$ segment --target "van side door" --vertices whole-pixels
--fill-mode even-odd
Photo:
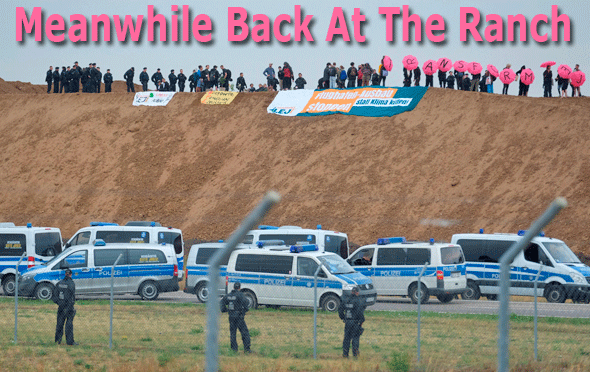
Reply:
[[[522,253],[522,259],[518,288],[514,288],[518,294],[529,296],[534,296],[534,284],[536,276],[541,267],[543,263],[543,271],[539,277],[539,283],[542,283],[547,278],[548,274],[547,270],[550,270],[553,265],[545,253],[542,247],[532,242]],[[538,285],[537,294],[542,297],[543,294],[543,284]]]
[[[93,272],[90,267],[89,260],[88,250],[84,249],[72,253],[65,257],[58,263],[54,266],[52,270],[64,270],[68,268],[72,270],[72,278],[74,281],[76,288],[76,294],[88,293],[91,286]],[[62,280],[64,276],[63,272],[59,275]]]
[[[129,267],[127,261],[127,249],[115,249],[101,248],[94,250],[94,258],[93,279],[90,291],[96,293],[110,293],[111,281],[112,267],[116,260],[121,255],[114,272],[114,279],[113,292],[120,293],[131,292],[129,285]]]
[[[309,257],[296,257],[296,274],[293,279],[293,287],[292,291],[293,305],[298,306],[313,306],[314,292],[314,275],[319,265],[315,260]],[[324,271],[320,270],[318,274],[317,286],[318,290],[318,300],[325,291],[326,279],[327,276]]]
[[[406,295],[409,285],[412,281],[405,270],[407,254],[404,248],[398,247],[380,247],[377,251],[377,255],[372,259],[375,266],[374,276],[371,278],[378,295]]]

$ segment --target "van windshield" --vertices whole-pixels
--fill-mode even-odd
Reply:
[[[327,255],[318,257],[320,261],[326,268],[331,274],[344,274],[353,273],[354,269],[342,258],[334,254]]]
[[[41,265],[47,266],[54,262],[54,261],[58,261],[71,252],[72,248],[68,248],[64,250],[61,253],[55,256],[50,260],[46,262],[42,262]]]
[[[556,262],[561,263],[582,263],[578,258],[565,243],[561,242],[544,242],[543,244],[549,252]]]

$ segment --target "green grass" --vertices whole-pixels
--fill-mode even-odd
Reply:
[[[343,324],[336,314],[318,312],[317,360],[313,360],[313,311],[306,309],[262,309],[247,312],[246,320],[251,333],[254,354],[243,356],[241,338],[238,332],[239,354],[229,348],[229,328],[226,314],[221,314],[219,325],[219,366],[220,371],[438,371],[493,371],[496,367],[498,317],[493,315],[451,314],[422,312],[421,339],[421,362],[417,364],[416,325],[416,312],[366,311],[365,331],[361,339],[361,355],[358,360],[341,358]],[[56,308],[53,303],[19,299],[18,345],[13,345],[14,319],[14,301],[8,298],[0,298],[0,335],[0,370],[37,371],[47,366],[59,366],[58,370],[126,371],[202,371],[205,362],[206,338],[205,304],[176,304],[136,301],[115,301],[113,340],[113,350],[109,349],[109,326],[110,304],[108,300],[87,300],[76,303],[77,313],[74,323],[77,348],[53,344]],[[533,361],[533,317],[512,315],[510,325],[511,369],[521,371],[590,371],[590,347],[586,343],[590,330],[590,319],[540,318],[538,323],[539,337],[539,362]]]

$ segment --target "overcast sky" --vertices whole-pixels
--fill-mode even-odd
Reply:
[[[3,50],[0,56],[0,77],[8,81],[21,81],[43,84],[48,65],[67,66],[78,60],[83,67],[94,61],[104,72],[110,68],[116,80],[121,80],[128,67],[134,66],[137,72],[146,66],[150,75],[160,66],[167,77],[171,69],[183,69],[187,75],[200,64],[224,65],[232,70],[234,81],[240,72],[244,72],[246,83],[265,83],[262,73],[271,61],[276,67],[286,61],[290,63],[296,74],[301,72],[308,82],[307,88],[315,88],[327,62],[336,62],[347,67],[351,61],[358,63],[370,62],[376,68],[382,56],[389,55],[394,62],[393,72],[387,80],[387,86],[401,86],[402,57],[408,54],[416,56],[422,65],[425,60],[446,57],[454,60],[476,61],[485,66],[492,63],[500,70],[509,62],[516,71],[522,64],[532,68],[536,77],[530,92],[531,96],[542,96],[542,62],[552,60],[573,66],[578,62],[582,71],[590,72],[590,6],[587,1],[560,0],[510,1],[471,1],[431,0],[395,2],[385,1],[290,1],[267,0],[253,1],[193,1],[179,2],[158,0],[142,1],[125,1],[1,0],[0,5],[0,44]],[[80,13],[88,18],[88,36],[90,40],[92,15],[108,14],[113,21],[113,15],[143,15],[147,24],[148,5],[154,5],[157,12],[165,16],[171,29],[173,4],[190,6],[192,18],[204,13],[210,17],[213,23],[212,42],[204,44],[198,42],[191,36],[191,42],[147,42],[147,26],[142,29],[140,42],[117,42],[114,25],[111,42],[97,42],[75,43],[68,41],[58,44],[49,41],[45,35],[42,42],[35,41],[33,35],[25,35],[23,42],[16,42],[16,7],[24,7],[29,17],[35,6],[43,7],[45,21],[51,14],[60,14],[66,21],[66,28],[70,27],[69,16]],[[498,13],[506,23],[509,15],[524,14],[529,25],[536,14],[546,14],[551,22],[551,5],[558,5],[560,13],[569,15],[571,22],[571,42],[552,42],[551,25],[539,27],[540,34],[548,33],[549,41],[542,44],[533,41],[529,28],[526,41],[494,43],[469,41],[460,42],[460,7],[474,7],[481,13],[480,30],[483,37],[486,24],[485,15]],[[301,5],[303,15],[313,15],[310,31],[315,41],[280,43],[271,35],[271,42],[257,43],[250,38],[244,43],[228,42],[228,6],[244,7],[248,11],[251,28],[253,14],[263,13],[273,19],[280,14],[289,14],[294,22],[294,5]],[[386,20],[379,12],[379,6],[398,6],[409,5],[411,13],[420,15],[424,26],[429,15],[440,14],[445,20],[445,43],[435,43],[428,40],[424,28],[422,41],[403,42],[402,37],[402,16],[396,17],[394,24],[394,42],[386,42]],[[361,30],[367,42],[345,42],[339,36],[331,43],[325,41],[334,7],[342,7],[348,20],[349,32],[353,36],[353,23],[350,19],[356,6],[367,19]],[[284,33],[294,34],[293,24],[282,27]],[[501,84],[498,80],[494,85],[495,92],[501,92]],[[513,83],[510,89],[511,94],[517,93],[518,87]],[[588,90],[584,85],[582,93]]]

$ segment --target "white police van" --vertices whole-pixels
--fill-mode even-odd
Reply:
[[[225,243],[221,242],[206,243],[196,244],[191,247],[185,266],[186,270],[186,283],[184,293],[195,294],[200,302],[206,302],[209,297],[208,281],[209,269],[208,261],[216,252],[225,247]],[[229,257],[225,261],[220,263],[219,271],[221,279],[218,291],[218,295],[225,294],[226,289],[227,267]],[[246,249],[251,247],[240,244],[235,249]]]
[[[310,307],[314,306],[314,273],[319,266],[324,265],[318,275],[317,287],[318,301],[317,305],[327,311],[333,312],[337,311],[343,295],[349,295],[354,286],[358,286],[360,290],[360,295],[368,306],[376,303],[376,294],[370,279],[355,271],[346,261],[336,254],[327,252],[320,252],[315,244],[292,246],[286,250],[284,248],[272,249],[242,249],[232,252],[227,265],[228,286],[237,281],[241,282],[241,290],[249,300],[249,306],[255,308],[261,304],[271,307],[290,306],[301,306]]]
[[[68,241],[64,247],[67,248],[82,244],[90,244],[99,239],[103,240],[106,244],[115,243],[121,243],[160,244],[164,243],[173,245],[177,258],[179,267],[179,280],[182,279],[184,272],[184,242],[181,230],[170,227],[163,227],[160,223],[152,221],[130,221],[124,226],[120,226],[116,223],[104,222],[91,222],[89,227],[85,227],[78,230]]]
[[[76,294],[110,294],[111,286],[111,273],[112,267],[118,257],[122,255],[115,269],[114,276],[114,293],[119,294],[131,293],[138,294],[145,300],[155,300],[161,292],[179,291],[177,258],[171,251],[164,246],[155,244],[126,244],[116,243],[107,245],[99,238],[94,244],[77,245],[65,250],[50,261],[34,267],[24,272],[19,280],[19,295],[46,300],[51,299],[55,284],[65,276],[65,268],[72,269],[72,278],[76,285]]]
[[[421,292],[420,303],[426,303],[431,295],[435,295],[441,303],[451,302],[455,294],[461,294],[466,288],[466,268],[462,249],[459,245],[444,243],[434,243],[433,239],[428,242],[407,242],[404,237],[379,238],[376,244],[366,245],[357,249],[347,260],[355,270],[372,279],[377,295],[389,295],[408,296],[414,304],[418,302],[418,277],[425,263],[428,263],[421,280]]]
[[[26,257],[21,263],[18,270],[20,273],[33,266],[49,260],[62,251],[62,239],[60,229],[51,227],[33,227],[30,223],[25,226],[16,226],[12,222],[0,223],[0,278],[4,295],[14,295],[15,289],[15,282],[16,266],[22,255],[26,252]]]
[[[329,252],[334,253],[343,258],[348,257],[349,247],[347,234],[337,231],[323,230],[321,225],[317,225],[317,229],[307,229],[297,226],[283,226],[279,227],[275,226],[261,225],[258,229],[249,231],[244,240],[243,244],[252,248],[261,248],[265,241],[272,241],[271,244],[275,246],[279,242],[287,246],[302,244],[313,244],[317,245],[320,252]]]
[[[563,303],[569,298],[576,302],[588,302],[590,290],[590,268],[583,264],[564,242],[557,239],[546,237],[542,233],[538,236],[534,237],[528,247],[519,253],[510,265],[510,295],[534,296],[534,283],[537,273],[541,270],[538,282],[537,296],[545,296],[548,302]],[[452,243],[460,245],[463,249],[466,259],[468,288],[462,295],[463,299],[478,300],[482,294],[491,300],[496,300],[499,293],[500,273],[500,257],[516,242],[526,233],[522,230],[515,234],[484,234],[482,228],[479,234],[455,234],[452,238]]]

